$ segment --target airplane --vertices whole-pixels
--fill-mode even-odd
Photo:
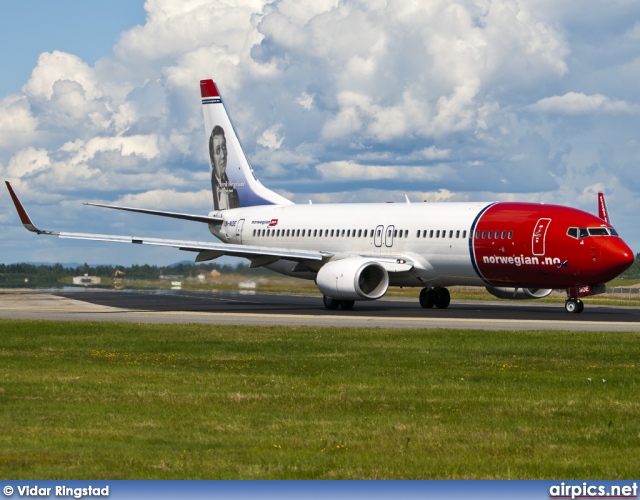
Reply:
[[[78,233],[42,230],[33,223],[9,182],[5,181],[22,223],[30,232],[64,238],[171,247],[195,253],[195,262],[209,261],[225,255],[249,259],[252,267],[265,267],[282,274],[315,281],[327,309],[352,310],[356,301],[376,300],[384,296],[391,286],[420,288],[419,303],[424,308],[447,308],[451,302],[448,287],[460,285],[485,287],[494,296],[507,299],[539,299],[547,296],[555,289],[566,290],[565,310],[571,313],[581,313],[584,307],[582,298],[604,292],[606,282],[617,276],[634,263],[634,254],[610,223],[603,193],[598,194],[598,216],[571,207],[523,202],[478,202],[410,203],[408,196],[403,203],[295,204],[260,183],[249,162],[214,81],[209,79],[200,81],[206,140],[210,159],[211,189],[214,209],[205,216],[140,208],[91,203],[87,205],[204,223],[219,241],[188,241],[129,236]]]

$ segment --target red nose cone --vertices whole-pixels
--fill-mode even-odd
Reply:
[[[607,245],[606,251],[603,256],[612,274],[612,279],[628,269],[633,263],[635,259],[633,252],[621,238],[611,238],[611,245]]]

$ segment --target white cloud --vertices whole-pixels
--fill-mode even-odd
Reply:
[[[452,174],[451,169],[446,165],[441,165],[425,167],[415,166],[376,166],[359,164],[352,161],[335,161],[320,164],[316,166],[317,171],[319,172],[324,180],[335,182],[336,181],[360,181],[383,180],[420,181],[435,181],[442,180]]]
[[[0,100],[0,148],[4,148],[18,145],[33,138],[33,136],[38,124],[38,120],[32,115],[27,97],[16,95],[8,95]]]
[[[296,100],[297,103],[305,109],[310,111],[313,107],[314,103],[314,96],[309,94],[305,92],[302,92],[298,98]]]
[[[15,182],[25,177],[33,176],[33,175],[46,170],[50,168],[51,164],[51,159],[45,149],[36,149],[32,147],[28,147],[14,155],[9,162],[6,173],[10,179]]]
[[[282,124],[275,124],[264,131],[258,139],[258,144],[270,149],[279,149],[281,146],[285,138],[280,136],[279,133],[282,128]]]
[[[183,210],[188,210],[188,213],[206,213],[212,206],[212,196],[210,191],[205,189],[195,192],[180,192],[173,189],[157,189],[135,194],[126,194],[115,201],[114,204],[122,206],[152,208],[166,210],[171,207],[170,211]]]
[[[622,113],[634,113],[638,112],[638,106],[624,101],[611,99],[601,94],[587,95],[583,93],[570,92],[560,96],[554,96],[542,99],[530,106],[533,111],[551,113],[571,114],[571,115],[591,113],[605,113],[609,114]]]
[[[91,68],[77,56],[56,50],[51,53],[46,52],[40,55],[37,65],[32,72],[31,77],[23,87],[23,91],[27,96],[39,100],[51,100],[55,92],[54,85],[59,82],[77,82],[88,100],[93,100],[102,96]]]

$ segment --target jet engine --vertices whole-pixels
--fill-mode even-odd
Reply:
[[[502,287],[486,287],[487,291],[496,297],[503,299],[521,300],[530,299],[537,299],[547,297],[554,289],[526,288]]]
[[[344,300],[374,300],[383,296],[387,291],[389,284],[389,277],[385,268],[378,262],[362,258],[348,258],[329,262],[318,271],[316,278],[316,284],[320,291],[327,297]]]

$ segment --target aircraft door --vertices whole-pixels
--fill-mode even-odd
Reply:
[[[395,227],[394,225],[390,225],[386,227],[385,236],[385,244],[388,248],[393,246],[393,239],[394,235]]]
[[[382,246],[383,238],[384,228],[382,225],[378,225],[375,230],[374,237],[374,243],[376,247],[380,247]]]
[[[545,243],[546,233],[550,224],[551,219],[547,218],[540,218],[537,222],[534,228],[532,239],[532,252],[534,256],[544,256],[545,252]]]
[[[238,244],[242,244],[242,230],[245,219],[241,219],[237,222],[236,229],[236,241]]]

